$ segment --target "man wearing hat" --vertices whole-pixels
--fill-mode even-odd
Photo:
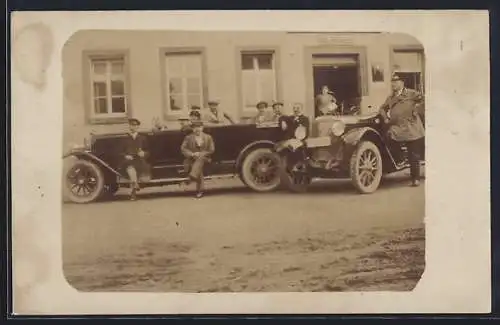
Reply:
[[[200,199],[203,195],[204,185],[204,176],[203,171],[205,164],[211,161],[211,155],[215,152],[215,147],[213,139],[210,135],[203,132],[203,121],[193,121],[192,126],[193,131],[184,138],[181,147],[181,151],[185,158],[184,165],[184,170],[189,173],[187,184],[194,180],[196,183],[196,197]]]
[[[252,120],[253,123],[258,124],[269,122],[273,120],[273,119],[266,110],[268,107],[268,103],[264,101],[261,101],[256,104],[257,111],[258,109],[257,115],[254,116]]]
[[[387,138],[392,152],[397,164],[401,165],[405,162],[401,148],[405,144],[407,148],[408,160],[410,164],[411,186],[419,186],[420,170],[419,153],[420,149],[424,147],[425,130],[420,115],[420,105],[422,105],[424,100],[420,93],[411,89],[405,88],[404,82],[398,74],[394,73],[391,79],[392,93],[387,98],[380,108],[380,113],[384,120],[387,130]]]
[[[221,124],[225,124],[228,122],[231,124],[235,124],[235,120],[231,117],[231,115],[226,112],[219,109],[219,102],[215,100],[211,100],[207,102],[209,107],[206,115],[205,116],[205,120],[209,123]]]
[[[282,102],[276,101],[278,102],[274,102],[272,106],[273,110],[273,116],[272,118],[274,122],[280,122],[281,118],[283,117],[283,113],[282,111],[284,106]]]
[[[129,131],[125,140],[123,150],[124,156],[123,167],[125,168],[131,184],[131,191],[130,200],[136,200],[136,192],[140,189],[139,184],[139,179],[148,174],[148,165],[146,161],[147,155],[147,139],[145,136],[138,133],[138,129],[141,123],[138,119],[132,118],[129,121]]]
[[[199,110],[199,109],[192,108],[192,109],[189,114],[188,118],[179,119],[181,122],[181,131],[186,132],[191,132],[192,130],[192,125],[194,122],[201,121],[201,114]]]

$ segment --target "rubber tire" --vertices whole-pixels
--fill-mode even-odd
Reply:
[[[92,194],[86,197],[80,197],[73,194],[70,188],[68,188],[68,182],[67,178],[65,183],[67,187],[67,195],[71,202],[82,204],[93,202],[97,200],[102,196],[104,189],[104,175],[100,168],[95,164],[89,161],[85,160],[78,160],[71,166],[70,171],[73,170],[76,166],[81,165],[86,168],[91,168],[96,175],[97,182],[96,189]]]
[[[262,186],[258,184],[255,184],[250,174],[250,168],[253,161],[259,157],[263,155],[273,155],[278,163],[278,168],[280,168],[280,164],[281,162],[279,156],[271,151],[271,149],[263,148],[259,148],[252,151],[244,158],[241,169],[241,173],[240,177],[243,183],[248,187],[253,190],[257,192],[268,192],[276,190],[280,185],[281,181],[280,172],[277,173],[276,180],[267,186]]]
[[[353,185],[359,193],[364,194],[370,194],[376,191],[380,185],[382,177],[383,172],[382,159],[380,151],[376,144],[370,141],[361,141],[358,145],[351,157],[350,162],[350,175],[351,181]],[[370,150],[374,152],[378,162],[379,169],[376,174],[375,179],[370,186],[366,187],[361,184],[361,180],[358,171],[358,162],[360,158],[362,153],[367,150]]]

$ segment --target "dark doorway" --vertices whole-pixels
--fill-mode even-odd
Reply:
[[[359,78],[359,66],[357,56],[337,55],[313,55],[313,68],[314,96],[318,95],[321,91],[322,86],[327,85],[334,93],[337,100],[337,106],[347,108],[353,105],[359,105],[360,101],[361,93]],[[317,104],[315,99],[315,116],[319,115]]]

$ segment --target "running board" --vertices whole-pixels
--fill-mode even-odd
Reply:
[[[172,184],[184,182],[189,180],[189,178],[187,177],[181,177],[177,178],[173,178],[157,179],[150,180],[142,183],[146,185],[152,185],[159,184],[172,183]],[[237,177],[237,174],[222,174],[220,175],[216,175],[206,176],[205,175],[204,180],[208,180],[223,179],[233,178]],[[127,184],[131,181],[125,178],[123,178],[118,181],[119,184]]]

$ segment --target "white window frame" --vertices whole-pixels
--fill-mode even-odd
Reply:
[[[197,56],[200,62],[199,78],[200,100],[199,104],[200,108],[203,108],[205,101],[204,85],[203,52],[197,51],[191,52],[166,52],[164,56],[164,71],[163,71],[165,80],[164,87],[165,87],[166,103],[167,115],[174,116],[182,116],[187,115],[190,109],[187,105],[188,101],[188,96],[193,93],[187,93],[187,81],[188,78],[184,73],[182,77],[176,76],[172,78],[181,78],[182,82],[182,87],[183,91],[182,96],[184,107],[181,107],[181,110],[172,110],[170,99],[171,94],[170,87],[170,83],[171,77],[169,71],[169,66],[168,57]],[[183,70],[185,67],[183,64]]]
[[[243,112],[255,112],[257,102],[265,99],[262,98],[261,87],[260,75],[258,72],[260,71],[258,61],[257,55],[271,55],[271,60],[273,79],[273,100],[277,101],[277,88],[278,90],[277,82],[276,59],[276,52],[271,50],[257,50],[253,51],[240,51],[240,73],[241,71],[240,82],[242,100]],[[244,70],[242,64],[242,60],[244,55],[254,55],[253,60],[252,58],[253,66],[252,72],[258,76],[255,79],[255,85],[257,93],[257,101],[251,106],[247,106],[246,103],[245,92],[243,88],[243,76],[248,70]],[[270,107],[272,103],[268,103]],[[262,70],[268,70],[267,68]]]
[[[89,75],[90,97],[90,117],[96,119],[121,118],[125,118],[129,115],[128,98],[129,98],[127,80],[127,62],[124,56],[113,56],[109,57],[90,57],[89,67],[90,71]],[[124,100],[125,111],[118,113],[112,113],[112,98],[123,98]],[[122,81],[124,86],[124,95],[113,95],[111,91],[111,81]],[[107,107],[109,111],[106,113],[96,113],[95,100],[99,98],[106,98]],[[94,82],[104,82],[106,85],[106,97],[100,96],[95,96],[94,89]],[[94,71],[94,64],[97,62],[101,62],[106,64],[106,71],[104,75],[96,74]],[[112,73],[112,62],[121,62],[123,65],[123,71],[121,75],[115,74]]]
[[[412,71],[404,69],[399,68],[395,71],[399,71],[403,73],[420,73],[420,83],[421,89],[416,89],[419,91],[423,94],[425,94],[425,62],[424,64],[425,57],[424,53],[422,50],[414,49],[393,49],[393,57],[397,56],[397,54],[402,53],[407,53],[416,54],[418,58],[418,60],[420,67],[420,71]]]

